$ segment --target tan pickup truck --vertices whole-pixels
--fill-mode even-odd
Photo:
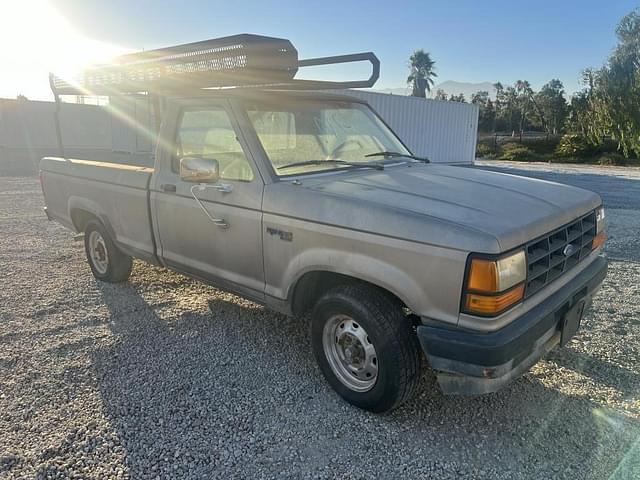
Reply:
[[[163,97],[154,168],[65,158],[44,158],[40,166],[47,216],[84,235],[87,259],[96,279],[112,282],[126,281],[134,258],[161,265],[297,317],[311,313],[311,341],[320,369],[334,389],[349,402],[374,412],[397,407],[415,391],[424,355],[444,393],[476,394],[495,391],[527,370],[554,346],[566,344],[576,332],[585,311],[606,274],[607,262],[600,254],[604,238],[604,213],[599,195],[579,188],[476,169],[430,164],[427,159],[416,157],[366,103],[348,96],[314,91],[332,86],[321,82],[309,85],[291,79],[277,84],[166,93]],[[262,37],[247,36],[243,44],[266,42]],[[175,61],[164,51],[154,62]],[[56,94],[74,92],[73,87],[57,86]],[[212,82],[213,74],[194,83]],[[123,90],[142,90],[141,85]]]

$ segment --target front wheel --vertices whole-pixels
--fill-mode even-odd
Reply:
[[[91,220],[86,224],[84,235],[85,250],[88,262],[94,276],[99,280],[112,283],[116,283],[125,281],[129,278],[132,267],[132,258],[121,251],[113,242],[103,225],[98,220]]]
[[[317,302],[312,315],[312,344],[315,356],[321,370],[333,389],[349,402],[361,408],[375,412],[384,412],[397,407],[409,398],[415,390],[419,379],[421,358],[416,336],[409,321],[398,304],[383,291],[364,285],[348,285],[334,288],[328,292]]]

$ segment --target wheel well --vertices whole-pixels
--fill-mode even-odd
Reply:
[[[403,308],[406,308],[405,304],[393,293],[375,284],[350,276],[328,271],[312,271],[304,274],[296,283],[292,290],[291,307],[293,314],[297,316],[302,315],[309,311],[315,305],[316,301],[330,289],[339,285],[349,285],[353,284],[368,285],[379,290],[393,299]]]
[[[89,221],[93,219],[100,220],[96,215],[86,210],[80,209],[79,208],[71,210],[71,219],[75,228],[78,233],[84,232],[86,226]]]

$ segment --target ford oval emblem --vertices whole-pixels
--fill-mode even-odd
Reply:
[[[578,248],[574,245],[572,244],[568,244],[564,247],[563,252],[563,253],[565,257],[569,257],[575,253],[576,253],[577,249]]]

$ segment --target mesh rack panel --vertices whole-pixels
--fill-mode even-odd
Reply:
[[[106,95],[158,90],[159,91],[240,85],[260,83],[287,82],[293,79],[298,69],[298,52],[289,40],[248,34],[243,34],[126,55],[116,58],[110,65],[96,66],[85,70],[81,78],[71,83],[57,77],[53,77],[53,85],[59,94],[81,94]]]

